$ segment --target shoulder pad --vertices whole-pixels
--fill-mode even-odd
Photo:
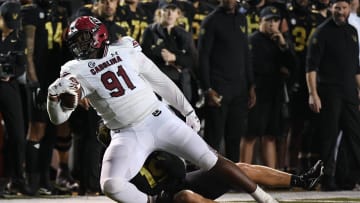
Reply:
[[[122,46],[120,47],[133,48],[138,51],[141,51],[142,49],[140,45],[136,40],[129,36],[124,36],[126,37],[122,37],[118,42],[117,45]]]

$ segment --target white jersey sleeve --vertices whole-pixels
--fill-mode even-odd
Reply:
[[[138,61],[140,68],[139,72],[144,78],[149,83],[156,93],[162,97],[171,105],[181,112],[183,116],[186,116],[189,112],[194,111],[192,107],[185,97],[181,91],[172,80],[165,75],[152,61],[141,52],[138,52],[136,61]]]

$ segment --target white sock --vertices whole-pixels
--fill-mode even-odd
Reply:
[[[264,191],[257,185],[257,186],[256,190],[252,193],[250,194],[257,202],[262,203],[277,203],[277,202],[274,198]]]

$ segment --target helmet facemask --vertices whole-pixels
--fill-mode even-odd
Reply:
[[[68,38],[68,45],[70,50],[74,56],[78,59],[87,59],[97,50],[92,46],[94,42],[94,41],[90,32],[88,31],[82,31],[75,34],[75,35]]]

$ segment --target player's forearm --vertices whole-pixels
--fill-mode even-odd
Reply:
[[[59,100],[51,96],[48,96],[47,101],[47,108],[48,114],[50,119],[53,124],[58,125],[63,123],[68,120],[73,110],[64,110],[60,105],[60,104]]]
[[[27,73],[29,78],[31,82],[37,81],[38,80],[37,77],[35,66],[33,58],[34,58],[35,37],[35,35],[36,27],[32,25],[28,25],[24,27],[24,28],[26,35],[26,53],[28,66],[27,67]]]
[[[306,73],[306,80],[308,88],[309,95],[317,95],[317,83],[316,81],[317,73],[316,71],[313,71]]]
[[[356,77],[357,87],[359,91],[360,89],[360,74],[357,74]]]

